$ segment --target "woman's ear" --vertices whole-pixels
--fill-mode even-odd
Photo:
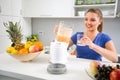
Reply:
[[[99,26],[103,21],[101,18],[99,21]]]

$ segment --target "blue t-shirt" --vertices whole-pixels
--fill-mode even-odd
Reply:
[[[91,49],[87,46],[78,46],[77,43],[77,34],[85,34],[82,32],[78,32],[74,34],[71,38],[71,39],[76,46],[76,50],[77,54],[76,57],[79,58],[84,58],[88,59],[97,60],[101,61],[102,59],[101,58],[102,56],[98,54],[98,53]],[[93,43],[104,48],[105,48],[106,41],[107,42],[111,40],[111,39],[108,35],[103,33],[99,32],[96,37],[93,41]]]

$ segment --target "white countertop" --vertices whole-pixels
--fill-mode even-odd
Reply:
[[[50,60],[49,54],[46,54],[42,53],[35,59],[31,62],[21,62],[13,58],[9,55],[6,53],[1,53],[0,56],[0,75],[12,76],[13,77],[19,78],[25,80],[39,80],[43,79],[48,80],[74,80],[72,79],[77,80],[92,80],[87,74],[85,71],[85,67],[88,66],[90,61],[88,60],[83,59],[79,59],[74,56],[70,56],[68,57],[68,61],[66,65],[67,69],[67,72],[65,74],[61,74],[57,75],[51,74],[47,72],[47,68],[50,63],[49,62],[49,58]],[[37,79],[32,79],[32,77],[35,78]]]

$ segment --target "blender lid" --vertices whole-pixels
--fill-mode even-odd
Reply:
[[[56,63],[52,64],[52,62],[49,66],[48,64],[47,70],[49,73],[54,74],[61,74],[65,73],[67,69],[66,70],[66,65],[64,64]]]

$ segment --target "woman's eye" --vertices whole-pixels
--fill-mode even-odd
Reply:
[[[91,19],[91,21],[97,21],[95,19]]]
[[[91,21],[97,21],[94,19],[90,19],[90,20],[86,18],[83,20],[88,21],[88,20]]]

